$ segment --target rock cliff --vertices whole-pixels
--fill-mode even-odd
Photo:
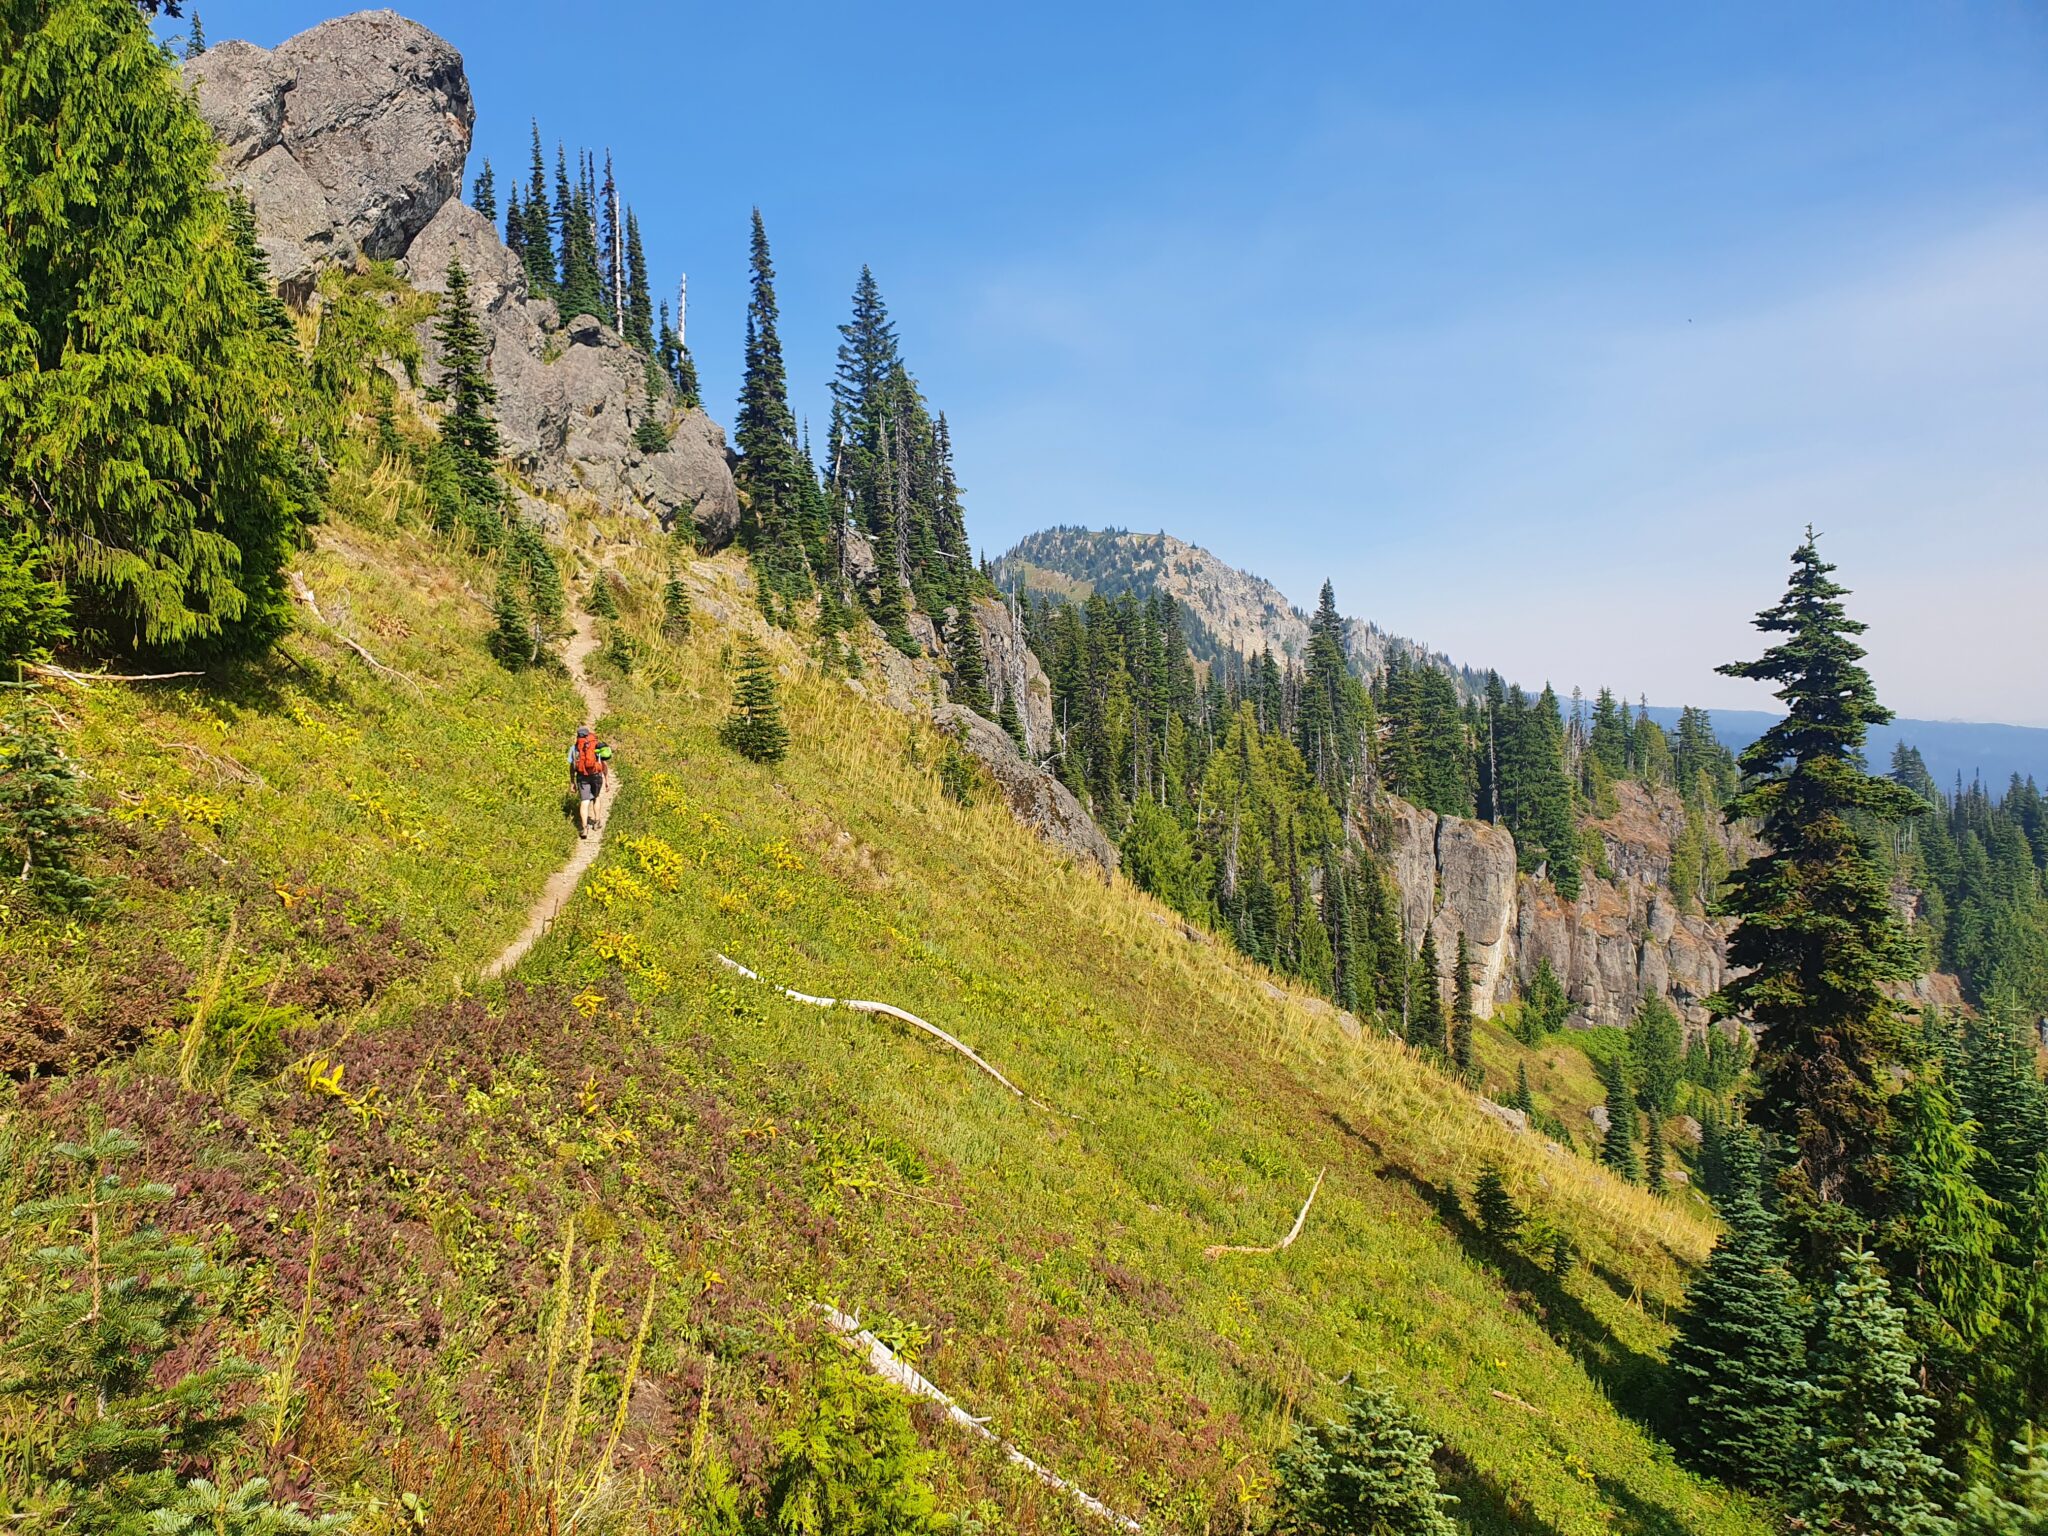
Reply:
[[[531,296],[520,264],[488,222],[458,197],[476,115],[460,54],[436,34],[388,10],[331,19],[267,51],[244,42],[220,42],[184,66],[200,110],[222,143],[222,174],[251,199],[261,241],[284,296],[302,306],[314,303],[323,269],[388,258],[417,288],[440,291],[451,262],[459,260],[473,279],[475,298],[491,344],[490,365],[507,453],[535,488],[560,498],[587,494],[610,512],[637,511],[666,527],[688,516],[703,546],[715,549],[732,538],[739,512],[722,431],[701,410],[681,410],[665,387],[650,396],[646,361],[591,316],[559,317],[552,301]],[[634,443],[634,428],[650,416],[673,432],[667,449],[647,454]]]
[[[1673,846],[1685,825],[1684,807],[1674,792],[1625,782],[1616,786],[1617,811],[1591,824],[1601,836],[1613,877],[1586,876],[1578,899],[1565,902],[1547,880],[1518,872],[1515,843],[1507,829],[1464,818],[1442,817],[1390,797],[1366,833],[1386,860],[1399,895],[1404,931],[1417,947],[1425,926],[1434,932],[1445,988],[1449,987],[1458,935],[1464,933],[1471,958],[1477,1012],[1488,1017],[1496,1004],[1520,993],[1547,958],[1573,1005],[1573,1022],[1589,1026],[1626,1026],[1642,995],[1662,995],[1693,1023],[1705,1023],[1703,1001],[1725,981],[1727,922],[1679,910],[1668,887]],[[1731,865],[1749,857],[1755,847],[1717,826],[1713,831]]]

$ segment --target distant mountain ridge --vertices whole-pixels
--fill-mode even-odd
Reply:
[[[1129,591],[1142,598],[1165,592],[1179,603],[1191,651],[1211,665],[1271,650],[1278,657],[1299,659],[1308,640],[1308,616],[1271,582],[1233,566],[1209,551],[1165,533],[1143,534],[1120,529],[1093,530],[1062,526],[1030,534],[993,563],[994,580],[1004,591],[1029,591],[1078,602],[1098,593],[1109,598]],[[1346,617],[1346,643],[1353,663],[1365,675],[1380,670],[1393,654],[1452,673],[1467,691],[1483,685],[1483,674],[1462,667],[1418,641],[1389,634],[1368,620]]]
[[[1895,747],[1903,744],[1919,750],[1937,784],[1949,791],[1959,777],[1965,785],[1978,778],[1996,795],[2014,775],[2048,782],[2048,729],[1999,724],[1900,718],[1887,725],[1870,728],[1865,757],[1874,771],[1887,771]],[[1711,710],[1716,737],[1733,750],[1740,752],[1781,717],[1771,711]],[[1648,706],[1651,717],[1668,729],[1676,725],[1681,711],[1676,707]]]

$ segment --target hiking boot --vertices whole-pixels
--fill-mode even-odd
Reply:
[[[579,840],[587,839],[588,834],[588,829],[583,826],[579,826]]]

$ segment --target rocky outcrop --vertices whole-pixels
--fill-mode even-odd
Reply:
[[[1118,865],[1118,852],[1071,792],[1047,771],[1024,759],[1004,729],[961,705],[941,704],[932,709],[932,719],[962,743],[989,771],[1013,814],[1050,842],[1097,865],[1106,876]]]
[[[322,23],[269,51],[240,41],[217,44],[184,65],[202,112],[222,144],[222,171],[250,197],[272,271],[287,291],[303,299],[320,268],[360,256],[396,259],[458,189],[474,123],[474,106],[459,52],[425,28],[386,9],[360,13]]]
[[[523,269],[490,223],[458,198],[475,113],[459,53],[430,31],[389,11],[373,11],[325,22],[269,51],[238,42],[219,43],[184,66],[201,111],[222,142],[222,172],[252,199],[264,249],[287,297],[307,304],[320,270],[365,258],[393,260],[421,291],[442,291],[452,262],[463,266],[488,337],[502,440],[524,479],[557,501],[585,495],[610,512],[639,512],[667,528],[688,517],[703,548],[720,548],[737,530],[739,511],[723,431],[700,410],[682,410],[659,378],[651,395],[647,360],[591,316],[559,317],[552,302],[529,294]],[[635,430],[651,418],[668,436],[667,447],[650,453],[639,447]],[[422,334],[432,360],[430,326]]]
[[[1426,924],[1435,937],[1442,982],[1448,992],[1459,934],[1465,935],[1472,968],[1476,1011],[1483,1015],[1524,988],[1547,959],[1573,1004],[1573,1021],[1582,1025],[1625,1026],[1644,995],[1662,995],[1695,1024],[1705,1022],[1704,1001],[1727,980],[1726,922],[1680,911],[1668,887],[1673,845],[1685,826],[1684,807],[1673,792],[1619,784],[1617,813],[1593,824],[1603,838],[1613,879],[1585,876],[1578,899],[1566,902],[1546,879],[1518,873],[1515,843],[1505,828],[1459,817],[1442,817],[1390,797],[1383,802],[1369,834],[1396,884],[1404,931],[1416,948]],[[1714,832],[1730,864],[1746,859],[1754,848],[1717,827]]]
[[[1035,653],[1028,647],[1016,611],[1002,599],[981,596],[973,601],[973,612],[982,647],[991,692],[998,714],[1003,699],[1014,694],[1027,757],[1036,762],[1047,754],[1053,746],[1053,720],[1049,681]]]

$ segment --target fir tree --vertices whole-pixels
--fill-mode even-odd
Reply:
[[[1465,933],[1461,927],[1458,936],[1454,965],[1454,987],[1450,1036],[1452,1062],[1462,1072],[1470,1072],[1473,1063],[1474,1001],[1469,948]]]
[[[465,270],[455,261],[447,269],[446,290],[440,301],[435,333],[441,349],[443,375],[438,394],[449,404],[439,430],[467,505],[465,521],[486,548],[495,544],[502,529],[505,494],[495,466],[502,450],[494,414],[498,394],[487,373],[488,340],[476,315]]]
[[[1028,752],[1029,748],[1024,725],[1017,704],[1017,687],[1014,682],[1005,681],[999,704],[998,723],[1011,738],[1021,752]]]
[[[940,1519],[928,1478],[936,1456],[921,1449],[903,1397],[891,1386],[836,1353],[820,1362],[806,1384],[808,1401],[798,1422],[777,1436],[774,1461],[767,1474],[762,1529],[808,1536],[931,1536],[948,1528]]]
[[[199,12],[195,9],[192,14],[189,30],[184,44],[183,57],[187,60],[198,58],[206,52],[207,44]]]
[[[949,693],[954,700],[984,715],[991,711],[985,661],[979,630],[970,606],[963,604],[955,613],[949,638],[953,667]]]
[[[60,911],[86,905],[98,891],[95,883],[77,870],[77,859],[94,813],[81,792],[75,768],[45,723],[24,711],[0,732],[0,873],[39,902]]]
[[[2010,1442],[2008,1455],[1998,1474],[2002,1488],[1988,1479],[1967,1491],[1957,1511],[1956,1536],[2048,1536],[2048,1438],[2031,1431],[2026,1439]]]
[[[630,339],[627,316],[625,233],[623,229],[611,154],[607,148],[604,169],[604,177],[594,218],[602,227],[600,286],[605,306],[604,317],[623,338]]]
[[[734,750],[753,761],[770,764],[780,761],[787,753],[788,733],[782,717],[778,690],[769,658],[757,647],[750,645],[741,660],[734,688],[732,708],[722,731],[722,739]]]
[[[302,522],[304,473],[279,423],[295,412],[303,367],[296,348],[274,330],[270,295],[252,283],[248,253],[235,231],[235,199],[213,185],[216,144],[170,60],[135,7],[115,0],[67,0],[0,13],[0,230],[8,231],[0,278],[0,536],[32,530],[45,571],[64,585],[77,638],[93,649],[250,650],[269,644],[289,619],[283,569]]]
[[[562,319],[585,315],[612,323],[613,307],[606,302],[593,193],[588,184],[591,178],[586,169],[573,186],[568,178],[564,151],[558,142],[554,211],[560,255],[560,281],[556,297]]]
[[[1397,1532],[1404,1536],[1456,1536],[1458,1528],[1448,1512],[1454,1501],[1439,1491],[1432,1463],[1436,1445],[1390,1394],[1378,1387],[1354,1383],[1346,1387],[1344,1419],[1303,1424],[1276,1462],[1277,1530],[1292,1536],[1350,1536],[1354,1533]]]
[[[533,640],[531,660],[538,661],[546,644],[560,633],[565,615],[566,595],[559,567],[536,526],[521,521],[515,525],[506,552],[507,563],[523,578],[524,591],[531,615]]]
[[[774,268],[761,213],[753,210],[750,253],[751,293],[747,316],[743,378],[735,436],[741,459],[735,478],[743,502],[739,539],[753,556],[765,597],[772,592],[788,597],[809,592],[810,572],[804,554],[801,521],[801,487],[795,420],[788,403],[787,378],[778,328],[779,310],[774,287]]]
[[[1645,1146],[1643,1164],[1645,1188],[1654,1194],[1663,1194],[1666,1188],[1666,1150],[1662,1118],[1653,1111],[1645,1115]]]
[[[1526,1062],[1518,1062],[1517,1067],[1517,1078],[1516,1087],[1509,1102],[1510,1106],[1520,1111],[1525,1115],[1533,1117],[1535,1108]]]
[[[1425,928],[1415,969],[1409,1012],[1409,1043],[1440,1051],[1445,1049],[1447,1040],[1438,951],[1432,925]]]
[[[1915,1380],[1902,1312],[1891,1304],[1889,1287],[1874,1255],[1854,1250],[1842,1255],[1840,1276],[1823,1306],[1810,1379],[1803,1391],[1808,1429],[1795,1499],[1811,1527],[1864,1536],[1945,1536],[1951,1527],[1938,1511],[1949,1475],[1928,1449],[1933,1434],[1929,1403]]]
[[[54,1241],[29,1253],[39,1283],[19,1293],[0,1401],[17,1405],[38,1433],[16,1439],[9,1481],[54,1528],[127,1533],[151,1529],[149,1514],[176,1497],[178,1468],[226,1443],[237,1425],[223,1398],[251,1370],[233,1359],[194,1367],[163,1385],[160,1366],[176,1352],[184,1360],[207,1320],[197,1294],[215,1280],[200,1250],[169,1238],[142,1218],[173,1193],[161,1184],[130,1184],[115,1170],[140,1148],[133,1136],[107,1129],[84,1143],[56,1147],[58,1164],[76,1171],[78,1184],[47,1199],[15,1208],[14,1220],[54,1228]]]
[[[1669,1355],[1675,1397],[1684,1409],[1672,1417],[1676,1442],[1690,1464],[1701,1471],[1767,1492],[1788,1488],[1797,1471],[1803,1408],[1803,1325],[1799,1292],[1787,1268],[1776,1223],[1762,1205],[1755,1142],[1733,1156],[1727,1195],[1720,1203],[1726,1229],[1688,1291]]]
[[[659,335],[657,345],[657,360],[676,391],[679,403],[686,408],[696,408],[700,403],[699,388],[693,360],[672,327],[667,307],[664,300],[659,307]]]
[[[493,607],[492,651],[503,664],[516,670],[530,664],[537,653],[533,622],[516,571],[508,564],[500,572]]]
[[[1603,1163],[1621,1177],[1631,1182],[1641,1182],[1643,1171],[1636,1146],[1637,1122],[1636,1095],[1628,1083],[1625,1065],[1620,1055],[1610,1051],[1600,1054],[1596,1064],[1605,1095],[1608,1125],[1603,1138],[1600,1156]]]
[[[1519,1236],[1525,1223],[1525,1218],[1506,1187],[1503,1177],[1497,1165],[1488,1162],[1483,1168],[1474,1186],[1474,1204],[1482,1229],[1490,1240],[1502,1249],[1511,1246]]]
[[[593,578],[584,605],[585,611],[595,617],[616,620],[619,616],[619,609],[609,579],[601,572]]]
[[[28,529],[0,532],[0,663],[47,661],[52,647],[70,636],[68,605],[63,589],[47,577],[46,556]]]
[[[1854,639],[1865,626],[1849,619],[1811,532],[1793,555],[1793,574],[1783,602],[1757,616],[1759,630],[1787,637],[1756,661],[1720,667],[1725,675],[1774,683],[1789,713],[1742,753],[1743,787],[1726,808],[1729,818],[1753,818],[1767,850],[1731,875],[1725,909],[1739,920],[1728,949],[1737,974],[1710,1003],[1720,1016],[1744,1015],[1761,1028],[1754,1115],[1760,1126],[1784,1139],[1792,1153],[1779,1179],[1792,1214],[1809,1229],[1841,1224],[1821,1208],[1838,1203],[1863,1223],[1879,1215],[1891,1128],[1888,1104],[1893,1072],[1913,1054],[1910,1034],[1888,989],[1913,973],[1911,951],[1881,868],[1865,845],[1863,828],[1910,815],[1918,802],[1908,789],[1864,772],[1861,757],[1867,727],[1893,718],[1878,702]],[[1814,1255],[1831,1249],[1833,1240],[1815,1239]]]
[[[472,207],[484,218],[495,223],[498,213],[494,173],[487,156],[474,180],[470,202]]]
[[[536,119],[532,126],[531,157],[527,194],[522,210],[525,221],[518,247],[524,262],[530,291],[537,297],[554,297],[559,286],[546,171],[541,140]]]
[[[689,591],[676,570],[671,568],[663,592],[662,633],[670,639],[682,639],[689,633],[692,603]]]
[[[636,214],[629,208],[626,214],[626,320],[625,339],[651,357],[656,347],[653,311],[646,258]]]
[[[1533,1045],[1562,1026],[1569,1012],[1569,1000],[1547,956],[1541,956],[1525,995],[1520,1015],[1521,1037],[1525,1044]]]

